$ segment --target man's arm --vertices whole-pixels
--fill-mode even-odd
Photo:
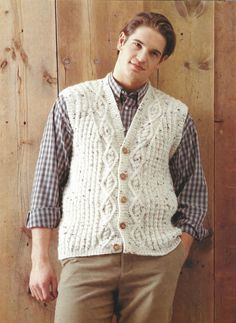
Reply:
[[[185,232],[182,232],[181,239],[184,247],[186,258],[187,258],[191,248],[192,244],[194,240],[193,236],[192,236],[189,234]]]
[[[29,286],[31,291],[31,295],[39,301],[49,301],[54,300],[57,296],[57,278],[55,273],[51,265],[50,261],[49,252],[49,248],[51,236],[51,229],[43,228],[32,228],[32,252],[31,254],[32,268],[30,276]]]
[[[45,128],[43,138],[41,142],[39,156],[37,163],[34,180],[31,202],[31,208],[27,220],[27,227],[32,229],[32,268],[30,276],[30,289],[33,297],[41,301],[48,301],[54,299],[57,295],[57,282],[56,275],[51,265],[49,257],[49,248],[51,237],[51,231],[59,224],[61,217],[61,202],[63,189],[68,178],[71,154],[72,146],[72,130],[70,125],[65,103],[63,98],[59,98],[56,102],[48,118],[47,124]]]
[[[183,233],[181,237],[187,256],[191,247],[192,243],[194,239],[201,240],[208,236],[209,232],[203,226],[203,221],[206,214],[208,201],[207,194],[207,187],[201,163],[198,139],[196,128],[190,115],[188,115],[185,121],[181,143],[170,161],[170,170],[175,190],[178,200],[178,210],[172,219],[173,224],[181,228]]]

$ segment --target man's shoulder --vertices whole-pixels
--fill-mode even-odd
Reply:
[[[67,87],[60,91],[59,96],[63,96],[65,99],[73,98],[79,95],[83,95],[91,93],[91,94],[96,93],[96,92],[101,85],[103,81],[103,79],[98,79],[94,80],[89,80],[71,85]]]
[[[152,91],[154,96],[154,99],[158,100],[159,102],[167,108],[174,109],[178,111],[179,110],[186,112],[188,111],[188,107],[184,102],[177,98],[159,89],[152,87]]]

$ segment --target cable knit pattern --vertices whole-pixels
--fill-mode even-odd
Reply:
[[[107,254],[117,252],[132,253],[142,255],[161,255],[166,254],[175,248],[180,241],[181,230],[171,224],[171,218],[177,208],[177,202],[169,169],[169,160],[173,155],[180,142],[185,119],[187,115],[187,107],[181,102],[154,88],[150,85],[136,113],[125,138],[124,131],[119,111],[106,77],[104,79],[82,83],[67,88],[60,93],[66,102],[69,117],[74,132],[73,141],[73,152],[69,178],[63,196],[63,215],[59,230],[59,259],[71,257]]]

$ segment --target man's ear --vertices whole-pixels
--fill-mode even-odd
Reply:
[[[124,45],[125,42],[127,37],[126,36],[124,33],[125,32],[121,32],[119,36],[118,42],[117,45],[117,49],[120,51],[121,50],[123,45]]]

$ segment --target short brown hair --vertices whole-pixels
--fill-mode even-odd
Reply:
[[[143,26],[141,25],[146,26],[152,28],[157,31],[165,38],[166,42],[165,50],[164,51],[163,56],[168,55],[166,56],[170,56],[173,52],[176,44],[176,35],[174,31],[173,27],[168,19],[163,15],[158,13],[150,12],[140,12],[134,17],[130,20],[128,22],[121,31],[122,32],[128,37],[132,35],[138,27]]]

